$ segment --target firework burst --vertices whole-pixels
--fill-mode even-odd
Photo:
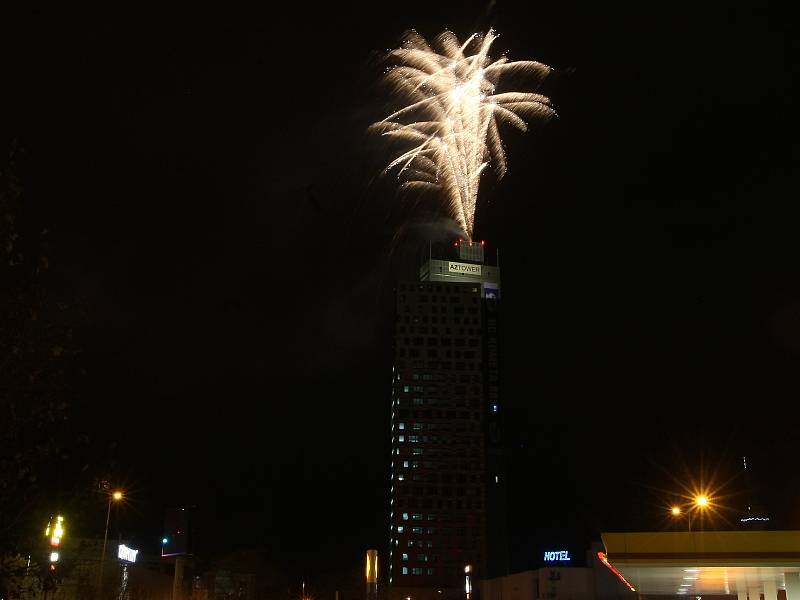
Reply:
[[[504,122],[526,132],[528,119],[547,119],[555,114],[549,98],[541,94],[526,92],[495,92],[500,80],[504,75],[543,76],[551,71],[550,67],[536,61],[509,61],[506,56],[492,61],[488,51],[498,35],[492,29],[484,35],[474,34],[462,44],[451,31],[443,31],[431,45],[416,32],[409,32],[400,48],[390,51],[387,59],[397,64],[387,71],[386,78],[393,91],[408,104],[371,126],[372,130],[399,142],[406,148],[387,165],[385,172],[396,171],[402,189],[416,191],[437,190],[446,197],[449,209],[467,237],[471,239],[481,173],[491,163],[500,179],[506,172],[506,159],[498,124]]]

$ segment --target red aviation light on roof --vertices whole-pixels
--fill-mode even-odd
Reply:
[[[600,550],[597,554],[600,561],[613,572],[622,583],[632,591],[635,592],[636,590],[614,566],[609,562],[605,553]]]
[[[480,243],[482,245],[480,246],[484,246],[485,245],[485,241],[483,240],[482,239]]]

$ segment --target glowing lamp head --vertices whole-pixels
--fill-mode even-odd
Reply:
[[[695,503],[697,507],[703,508],[707,507],[709,503],[709,501],[708,497],[704,495],[700,495],[695,498]]]
[[[681,514],[681,510],[680,507],[676,506],[673,506],[671,509],[671,514],[675,516],[677,516]]]
[[[118,501],[122,499],[123,497],[123,493],[120,491],[115,491],[112,495],[113,500]]]
[[[164,545],[166,545],[168,542],[169,541],[167,537],[163,537],[161,540],[161,544]]]

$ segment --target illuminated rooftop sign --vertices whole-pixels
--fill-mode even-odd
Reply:
[[[136,562],[136,560],[139,550],[135,550],[130,548],[123,544],[118,546],[118,558],[124,561],[132,563]]]
[[[544,551],[544,561],[549,562],[567,562],[571,560],[569,556],[569,552],[565,550],[559,551]]]
[[[448,272],[450,273],[474,275],[481,276],[481,264],[473,264],[449,261],[448,266]]]

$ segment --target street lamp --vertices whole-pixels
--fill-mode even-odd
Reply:
[[[692,514],[693,510],[698,510],[702,511],[710,507],[710,502],[708,496],[702,494],[694,497],[692,503],[685,512],[687,520],[688,531],[692,532]],[[684,514],[684,510],[679,505],[673,505],[670,510],[671,515],[676,518],[680,517]]]
[[[102,596],[103,572],[106,551],[108,532],[112,502],[120,502],[124,497],[123,491],[117,490],[109,494],[107,514],[104,537],[100,562],[97,596],[98,600],[101,600]]]

